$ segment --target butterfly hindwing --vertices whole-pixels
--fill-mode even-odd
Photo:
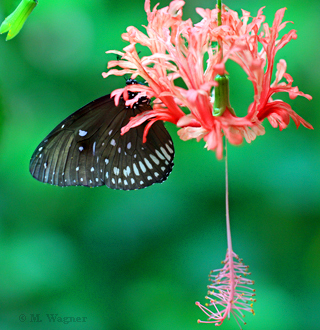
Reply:
[[[75,186],[79,185],[92,187],[106,185],[111,188],[127,190],[140,189],[165,180],[171,172],[173,165],[174,149],[172,139],[162,123],[158,121],[151,126],[148,134],[146,143],[141,143],[145,124],[131,129],[124,135],[120,134],[121,128],[127,124],[130,118],[144,111],[153,109],[147,102],[136,103],[132,108],[125,107],[125,103],[121,98],[118,106],[114,106],[114,100],[110,98],[110,95],[106,95],[88,104],[71,115],[63,121],[42,141],[33,154],[30,163],[30,172],[38,181],[60,186]]]

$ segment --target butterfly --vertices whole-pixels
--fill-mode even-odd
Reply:
[[[42,182],[60,186],[84,186],[93,187],[105,185],[112,189],[129,190],[141,189],[156,183],[160,183],[166,180],[173,168],[174,148],[172,140],[162,121],[156,121],[151,127],[148,133],[146,143],[142,142],[143,134],[146,123],[131,129],[121,136],[121,128],[129,122],[130,118],[144,111],[152,110],[149,99],[142,97],[131,107],[126,106],[122,97],[119,101],[118,107],[114,104],[114,100],[108,94],[89,103],[69,116],[53,129],[38,146],[31,157],[30,166],[30,172],[34,178]],[[136,80],[128,79],[127,84],[137,84]],[[128,92],[131,100],[137,93]]]

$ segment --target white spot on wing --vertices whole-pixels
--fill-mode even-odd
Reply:
[[[119,175],[119,168],[115,167],[113,168],[114,172],[115,175]]]
[[[93,172],[94,171],[94,167],[91,167],[90,171]]]
[[[126,170],[128,175],[130,175],[131,171],[130,167],[128,166],[127,165]]]
[[[88,135],[87,134],[88,132],[80,129],[79,131],[79,135],[82,136]]]
[[[127,180],[124,180],[124,184],[127,185],[128,185],[128,184]]]
[[[155,177],[158,177],[159,175],[159,173],[158,172],[154,172]]]
[[[160,163],[159,159],[152,154],[149,155],[150,157],[156,165],[159,165]]]
[[[130,149],[131,147],[131,142],[128,142],[127,147],[127,149]]]
[[[106,166],[109,162],[109,159],[106,158],[105,160]]]
[[[44,167],[46,170],[47,166],[47,162],[44,163]]]
[[[162,147],[160,147],[160,149],[166,158],[169,160],[171,159],[170,155],[168,154],[166,150]]]
[[[93,155],[95,155],[95,153],[96,141],[93,143]]]
[[[79,167],[80,166],[76,167],[76,171],[79,171]]]
[[[146,157],[145,159],[144,157],[144,161],[148,168],[151,169],[153,168],[151,164]]]
[[[81,146],[79,148],[80,153],[81,152],[85,149]]]
[[[44,148],[42,147],[41,147],[37,150],[40,151]]]
[[[139,160],[139,165],[141,169],[144,173],[146,172],[146,168],[142,162],[140,161]]]
[[[155,150],[155,151],[157,155],[160,159],[164,160],[166,158],[157,150]]]
[[[108,180],[109,175],[108,171],[107,173],[106,171],[106,177]]]
[[[118,153],[121,153],[121,147],[118,148]]]
[[[132,177],[131,179],[131,183],[134,184],[135,182],[135,181]]]
[[[142,181],[140,181],[140,184],[143,185],[145,183]]]
[[[113,177],[112,180],[111,180],[114,185],[115,183],[115,179]]]
[[[113,147],[114,146],[116,145],[116,142],[113,138],[110,143]]]
[[[147,177],[148,180],[152,180],[152,177],[150,176]]]
[[[122,183],[121,182],[121,178],[118,179],[118,184]]]
[[[165,144],[166,148],[168,149],[169,153],[173,154],[173,151],[168,144]]]
[[[111,129],[108,134],[111,135],[113,131],[112,129]]]
[[[135,163],[134,162],[133,167],[134,172],[138,177],[140,175],[139,171]]]

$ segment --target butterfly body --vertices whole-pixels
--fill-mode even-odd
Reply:
[[[84,186],[93,187],[105,185],[113,189],[131,190],[144,188],[153,184],[163,182],[171,172],[173,165],[174,149],[172,139],[162,123],[158,121],[153,124],[148,133],[147,140],[144,144],[142,141],[145,124],[132,128],[125,134],[121,135],[121,128],[127,124],[131,118],[144,111],[152,110],[147,99],[143,97],[131,107],[127,107],[124,100],[120,98],[119,105],[115,107],[114,100],[107,94],[88,104],[72,114],[60,123],[38,146],[32,156],[30,163],[30,171],[33,177],[42,182],[60,186]]]

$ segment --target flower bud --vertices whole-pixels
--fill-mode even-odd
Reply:
[[[9,40],[15,37],[19,32],[23,26],[26,20],[33,10],[37,4],[39,0],[22,0],[18,6],[13,13],[10,14],[2,23],[0,27],[0,34],[7,32],[8,32],[8,34],[6,40]]]
[[[227,108],[228,108],[231,113],[235,115],[234,111],[230,104],[229,97],[229,79],[227,75],[217,75],[214,80],[218,82],[218,86],[215,87],[213,91],[214,95],[214,102],[213,115],[216,116],[221,116]]]

